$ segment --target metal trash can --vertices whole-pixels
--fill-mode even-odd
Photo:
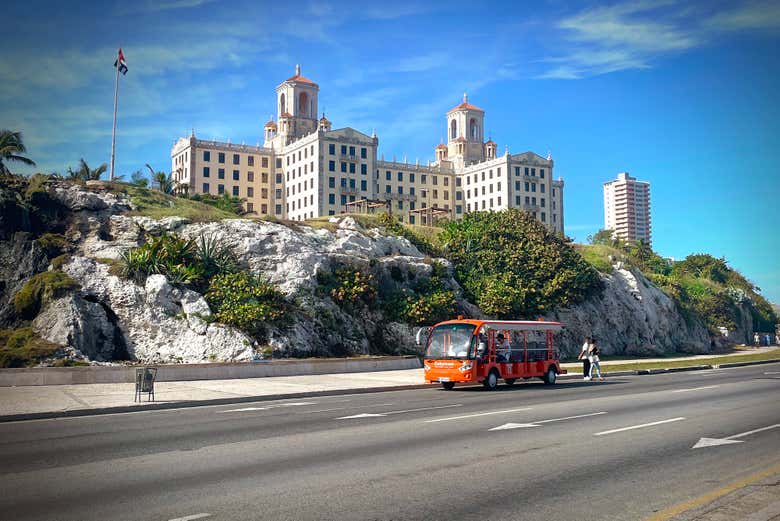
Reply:
[[[141,401],[141,397],[142,393],[147,393],[148,397],[147,401],[154,401],[154,385],[158,368],[154,367],[144,367],[142,368],[136,368],[135,379],[135,391],[134,402]]]

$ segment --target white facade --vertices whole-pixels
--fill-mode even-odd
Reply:
[[[604,228],[613,231],[614,236],[625,241],[643,241],[649,245],[652,245],[650,207],[650,186],[648,182],[638,181],[627,173],[628,172],[619,173],[616,180],[604,183]]]
[[[497,144],[491,139],[484,141],[484,110],[469,103],[465,93],[462,103],[447,112],[448,141],[435,147],[435,161],[422,164],[377,159],[378,139],[348,127],[334,130],[324,114],[317,120],[319,85],[301,74],[300,67],[296,67],[296,74],[283,82],[276,88],[277,118],[264,124],[264,147],[243,147],[245,154],[256,155],[264,168],[261,176],[245,161],[232,167],[228,185],[213,182],[213,169],[197,158],[220,154],[223,149],[232,153],[236,145],[198,140],[194,136],[180,139],[172,150],[173,171],[182,173],[175,179],[194,193],[235,194],[247,200],[247,209],[255,213],[296,220],[339,214],[349,210],[367,210],[370,205],[384,205],[390,213],[409,224],[429,224],[436,218],[460,219],[465,213],[475,211],[498,211],[510,208],[521,208],[532,213],[537,220],[563,234],[563,179],[553,180],[553,160],[530,152],[497,156]],[[243,170],[238,166],[247,163]]]

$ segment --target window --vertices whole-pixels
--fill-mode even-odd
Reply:
[[[356,187],[355,179],[350,179],[349,182],[349,188],[352,190],[354,190]]]
[[[240,159],[239,154],[233,154],[233,164],[236,165],[240,164]]]
[[[354,174],[356,170],[355,163],[349,163],[349,173]]]
[[[412,183],[416,182],[415,181],[415,174],[410,172],[409,175],[409,181]]]
[[[223,153],[218,153],[218,162],[222,164],[226,163],[225,162],[225,154]]]
[[[222,184],[218,184],[218,194],[221,195],[225,193],[224,185]]]
[[[203,151],[203,160],[206,161],[210,161],[210,151]]]
[[[529,169],[528,167],[524,167],[524,175],[528,176],[529,174]]]
[[[390,185],[386,185],[386,193],[391,193],[391,187]]]
[[[345,195],[341,195],[340,199],[341,205],[345,205],[347,202],[347,196]]]
[[[239,171],[237,170],[233,170],[232,174],[234,182],[239,180]]]
[[[515,198],[515,202],[516,206],[520,206],[521,204],[521,196],[516,196]]]
[[[361,189],[362,191],[366,191],[367,189],[367,181],[365,180],[361,180]]]
[[[434,186],[438,184],[438,177],[434,175],[433,177],[432,175],[432,183]]]
[[[254,166],[254,156],[250,155],[247,158],[247,162],[248,166]],[[264,159],[266,163],[264,166],[268,167],[267,166],[267,158],[262,158]]]
[[[556,193],[556,191],[554,187],[552,190],[552,196],[555,197]]]
[[[497,185],[497,191],[501,192],[501,182],[498,182]]]
[[[409,188],[409,195],[414,196],[415,194],[415,186],[414,188],[413,186]]]
[[[341,172],[346,173],[347,171],[347,163],[343,162],[340,162],[340,168]]]
[[[438,190],[434,189],[433,192],[433,197],[434,199],[438,198]]]
[[[526,181],[524,184],[525,191],[528,192],[530,191],[530,183]]]
[[[399,195],[403,195],[403,186],[398,186],[397,189]]]
[[[500,206],[501,206],[502,202],[501,196],[498,196],[497,199],[497,205]]]
[[[493,206],[493,200],[492,196],[489,200],[489,204],[490,208],[493,208],[494,204]]]
[[[261,165],[263,168],[267,168],[269,166],[269,162],[267,157],[262,157],[261,160]]]
[[[346,188],[347,184],[347,179],[345,178],[341,178],[340,180],[340,184],[341,188]]]
[[[403,172],[398,172],[397,174],[397,178],[398,182],[403,182]]]
[[[250,213],[254,211],[253,204],[254,203],[247,203],[247,212],[251,212]]]
[[[515,167],[515,176],[520,176],[520,167]]]
[[[427,175],[425,174],[421,174],[421,182],[422,184],[426,184],[427,182]]]
[[[210,188],[209,183],[203,183],[202,186],[202,192],[208,194]]]
[[[489,171],[489,179],[492,179],[493,177],[493,171],[491,168]]]
[[[486,177],[485,176],[485,172],[481,172],[481,180],[484,181],[485,181]]]
[[[456,205],[456,212],[457,214],[461,214],[462,212],[462,205]]]
[[[543,183],[541,183],[540,187],[540,191],[541,193],[545,193],[545,184]]]
[[[412,210],[416,209],[415,208],[415,202],[413,201],[411,201],[409,205],[409,209]],[[413,222],[412,223],[413,225]]]
[[[542,222],[546,222],[546,214],[545,212],[541,212],[541,220]]]
[[[346,145],[342,145],[341,148],[341,154],[343,155],[347,155],[347,147]]]
[[[247,190],[247,197],[254,197],[254,188],[252,187],[248,187]]]
[[[276,168],[282,168],[282,160],[281,158],[277,158],[276,161]]]
[[[545,206],[546,208],[546,202],[545,198],[541,198],[540,201],[540,206],[544,208]]]
[[[489,193],[493,193],[493,184],[491,184],[493,183],[489,184]]]
[[[449,200],[449,192],[448,190],[444,190],[444,200]]]
[[[247,181],[252,182],[254,182],[254,173],[252,172],[248,172],[247,175]]]
[[[516,191],[520,191],[521,189],[521,185],[520,181],[515,181],[515,189]]]
[[[386,180],[389,181],[392,179],[392,175],[390,171],[386,171]]]
[[[223,168],[219,168],[218,171],[218,179],[225,179],[225,171]]]
[[[399,210],[403,209],[403,201],[399,200],[398,203],[397,207]]]
[[[276,182],[277,184],[281,184],[283,181],[283,177],[281,173],[277,173],[276,176]]]
[[[332,205],[336,204],[335,203],[335,194],[333,193],[329,193],[328,196],[328,203]]]
[[[354,157],[355,155],[355,147],[353,146],[349,146],[349,156]]]
[[[203,167],[203,177],[210,177],[210,168],[208,167]]]
[[[410,215],[409,218],[409,224],[415,224],[415,217],[414,215]]]
[[[531,168],[531,176],[536,176],[536,170],[535,168]]]
[[[335,150],[335,144],[332,144],[332,143],[328,145],[329,154],[331,155],[335,155],[336,151]]]
[[[446,177],[444,179],[444,186],[449,186],[449,179],[450,178]]]
[[[531,191],[535,193],[536,191],[536,183],[531,183]]]
[[[544,178],[545,176],[545,171],[544,169],[540,169],[540,178]]]
[[[330,188],[335,188],[335,177],[329,177],[328,182],[329,189]]]
[[[328,170],[332,172],[336,171],[335,170],[335,161],[333,160],[329,160],[328,166]]]
[[[536,197],[532,197],[531,200],[531,204],[535,206],[537,203]]]
[[[456,187],[461,187],[462,185],[462,180],[459,176],[457,179],[456,177]]]
[[[282,199],[283,197],[283,192],[281,188],[275,190],[275,198],[278,199]]]
[[[264,214],[268,214],[268,205],[266,204],[262,204],[261,207],[261,213]]]
[[[467,189],[466,193],[466,197],[469,198],[471,196],[471,192],[470,189]]]
[[[276,204],[275,207],[275,214],[277,215],[281,215],[282,213],[282,205],[280,204]]]
[[[530,205],[530,198],[531,197],[527,196],[525,198],[525,205]]]
[[[262,188],[261,191],[261,197],[264,198],[268,198],[268,189],[266,188]]]
[[[481,189],[481,193],[483,196],[486,195],[486,190],[485,186],[482,186]]]
[[[457,191],[456,194],[456,200],[462,200],[463,196],[462,198],[463,195],[461,191]]]
[[[361,167],[361,173],[362,175],[366,175],[367,173],[367,165],[364,163],[360,165]]]
[[[457,136],[457,124],[455,119],[454,118],[451,122],[450,129],[450,138],[454,140]]]
[[[367,150],[365,147],[361,147],[361,153],[360,157],[363,159],[366,159],[367,157]]]

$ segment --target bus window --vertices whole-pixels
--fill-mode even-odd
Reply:
[[[435,327],[431,334],[426,357],[431,358],[468,358],[470,348],[472,344],[474,326],[470,324],[448,324]]]

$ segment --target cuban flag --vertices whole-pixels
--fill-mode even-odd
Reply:
[[[118,55],[117,59],[114,64],[114,67],[118,67],[119,72],[120,72],[124,75],[126,75],[128,68],[126,65],[125,59],[121,48],[118,49]]]

